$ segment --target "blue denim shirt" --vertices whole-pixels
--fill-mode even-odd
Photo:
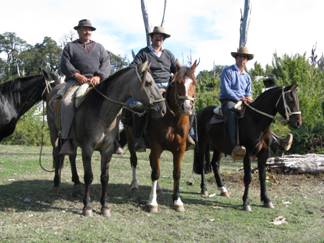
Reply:
[[[234,64],[223,69],[222,73],[221,74],[220,95],[220,99],[222,100],[227,99],[235,101],[240,101],[243,97],[248,96],[252,96],[252,89],[251,87],[252,83],[250,75],[246,72],[245,71],[241,73],[237,66],[237,65]]]

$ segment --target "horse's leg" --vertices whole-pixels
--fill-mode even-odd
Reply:
[[[218,151],[214,150],[213,153],[213,157],[211,163],[213,170],[214,175],[216,182],[217,185],[220,191],[220,195],[222,196],[229,197],[229,194],[226,187],[225,187],[219,171],[221,157],[221,153]]]
[[[162,152],[162,148],[160,146],[156,145],[152,145],[151,148],[150,157],[149,155],[151,170],[152,170],[151,174],[152,186],[149,198],[147,205],[149,210],[149,212],[154,213],[158,212],[157,193],[158,180],[160,176],[160,156]]]
[[[74,185],[78,185],[82,183],[80,182],[76,166],[76,159],[77,153],[76,155],[76,150],[75,148],[75,152],[74,154],[69,156],[70,163],[71,169],[72,178],[72,182],[74,182]]]
[[[198,153],[197,158],[200,162],[201,170],[201,185],[200,183],[201,191],[201,195],[204,197],[208,197],[209,194],[207,188],[205,177],[205,164],[210,162],[209,146],[201,146],[199,147],[198,148],[199,152]],[[204,143],[201,141],[199,141],[199,144]]]
[[[61,172],[64,160],[64,156],[63,155],[59,155],[59,151],[58,147],[53,147],[52,154],[54,162],[55,175],[54,176],[54,188],[57,190],[61,183]]]
[[[181,148],[177,151],[173,153],[173,168],[174,166],[173,173],[174,186],[173,191],[173,201],[174,207],[176,211],[181,212],[185,211],[184,205],[180,197],[180,192],[179,188],[181,173],[181,162],[184,156],[185,150],[185,148],[179,147]]]
[[[258,155],[258,166],[259,176],[260,188],[260,192],[261,202],[263,202],[264,206],[268,208],[274,208],[274,207],[271,201],[267,195],[266,188],[266,171],[265,166],[267,158],[269,153],[268,150],[261,150]]]
[[[110,217],[111,216],[111,212],[109,206],[108,208],[107,201],[108,197],[107,194],[107,190],[109,178],[109,163],[111,159],[113,151],[108,151],[106,152],[102,152],[101,155],[101,177],[100,177],[102,189],[101,197],[100,201],[102,206],[101,210],[101,214],[106,217]]]
[[[243,197],[243,210],[248,211],[252,211],[250,204],[249,206],[249,201],[248,197],[249,187],[251,180],[251,163],[250,158],[248,154],[246,154],[243,161],[244,163],[244,185],[245,187]]]
[[[84,206],[83,211],[83,215],[86,216],[92,216],[91,200],[90,195],[90,186],[93,180],[93,175],[91,163],[91,159],[93,151],[90,149],[84,149],[83,147],[82,152],[82,156],[84,171],[84,175],[85,191],[83,201]]]
[[[134,144],[134,139],[130,130],[130,128],[127,128],[127,135],[128,147],[130,154],[130,160],[132,172],[132,180],[130,185],[130,189],[133,191],[134,190],[138,190],[138,184],[136,171],[137,165],[137,158],[135,149]]]

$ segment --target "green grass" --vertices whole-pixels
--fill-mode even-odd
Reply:
[[[95,153],[93,159],[94,180],[91,193],[94,211],[94,217],[81,217],[83,189],[73,187],[68,162],[64,167],[62,175],[62,183],[59,193],[52,191],[53,173],[44,172],[38,165],[39,147],[11,146],[0,145],[0,242],[7,242],[152,242],[312,242],[324,242],[324,175],[270,175],[268,182],[269,195],[275,204],[276,209],[268,209],[261,207],[257,174],[253,174],[250,196],[253,212],[245,212],[241,210],[241,199],[243,191],[241,164],[224,160],[221,167],[228,188],[231,194],[231,198],[224,198],[219,196],[211,174],[207,176],[209,192],[218,194],[214,197],[202,198],[199,193],[200,178],[195,174],[192,187],[186,183],[192,176],[192,151],[187,152],[182,168],[181,189],[182,200],[185,204],[186,212],[178,213],[173,210],[171,197],[173,184],[171,154],[166,152],[162,155],[160,184],[164,192],[158,197],[160,211],[156,214],[150,214],[145,211],[145,204],[150,192],[150,170],[147,153],[140,153],[138,171],[140,187],[136,193],[130,193],[129,188],[131,173],[128,153],[121,156],[114,156],[111,162],[109,189],[109,200],[112,211],[112,218],[104,218],[99,214],[100,208],[99,197],[101,187],[99,181],[99,154]],[[47,168],[51,168],[50,147],[44,150],[43,163]],[[278,216],[284,216],[288,223],[280,225],[270,223]],[[83,170],[79,155],[77,160],[80,178],[83,182]]]

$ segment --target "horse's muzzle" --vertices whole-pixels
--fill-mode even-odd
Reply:
[[[302,124],[302,118],[300,114],[293,114],[295,115],[291,115],[289,119],[289,125],[295,128],[299,128]]]

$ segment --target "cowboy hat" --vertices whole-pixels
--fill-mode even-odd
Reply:
[[[237,52],[231,52],[231,54],[235,59],[238,56],[246,56],[248,60],[249,60],[253,59],[254,55],[249,53],[248,49],[246,48],[248,47],[242,47],[238,48]]]
[[[73,28],[76,30],[77,30],[83,27],[87,27],[91,29],[93,31],[97,30],[95,29],[97,28],[93,27],[90,21],[91,20],[85,19],[83,19],[79,21],[78,25]]]
[[[171,36],[170,34],[167,34],[162,26],[155,26],[152,32],[148,34],[151,36],[154,34],[161,34],[165,37],[163,38],[167,38]]]

